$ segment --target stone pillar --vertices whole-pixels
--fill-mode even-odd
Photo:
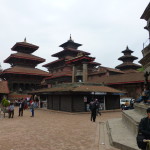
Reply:
[[[72,67],[72,83],[76,82],[75,81],[75,71],[76,69],[74,64]]]
[[[85,62],[83,65],[83,82],[87,82],[87,64]]]

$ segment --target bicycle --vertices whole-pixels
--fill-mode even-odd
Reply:
[[[150,150],[150,140],[149,139],[145,139],[142,141],[147,143],[146,146],[146,150]]]

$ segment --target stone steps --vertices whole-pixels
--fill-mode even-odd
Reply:
[[[136,136],[130,132],[124,123],[123,124],[122,118],[118,118],[116,119],[112,119],[107,121],[107,129],[109,137],[110,143],[115,147],[122,150],[139,150],[138,146],[137,148],[136,140]]]
[[[135,135],[137,135],[139,122],[140,122],[141,118],[145,117],[144,116],[143,114],[139,114],[136,110],[132,109],[134,110],[126,110],[122,112],[122,120],[124,124],[125,124],[129,131],[133,133]]]
[[[136,103],[134,106],[135,109],[130,110],[126,110],[122,111],[122,118],[112,119],[107,121],[107,128],[109,136],[110,142],[113,146],[122,150],[139,150],[139,149],[136,143],[136,138],[138,130],[138,126],[141,119],[141,118],[146,117],[146,110],[150,105],[146,105],[142,103]]]
[[[146,109],[150,107],[150,105],[145,104],[141,103],[135,103],[134,105],[135,111],[138,111],[136,112],[145,116],[146,114]]]

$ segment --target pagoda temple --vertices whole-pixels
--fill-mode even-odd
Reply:
[[[26,38],[24,41],[25,42],[17,42],[11,49],[12,51],[16,51],[16,53],[11,54],[8,58],[4,60],[4,63],[9,63],[11,66],[12,67],[4,70],[1,72],[0,77],[1,78],[8,81],[9,91],[10,89],[9,99],[22,98],[26,96],[29,91],[37,89],[40,86],[41,82],[44,78],[49,76],[49,73],[36,68],[35,67],[39,64],[44,62],[46,60],[44,59],[31,54],[36,51],[39,47],[37,46],[26,42]]]
[[[63,49],[63,50],[59,52],[52,55],[52,57],[57,57],[58,59],[54,61],[44,65],[43,66],[47,68],[51,76],[47,78],[46,77],[46,82],[51,85],[55,85],[61,83],[86,82],[87,80],[87,76],[95,67],[101,65],[98,63],[94,62],[95,58],[93,57],[89,57],[90,53],[80,50],[77,48],[83,44],[75,43],[72,39],[70,35],[70,39],[66,42],[60,45]]]
[[[66,42],[59,46],[63,48],[63,50],[59,52],[52,55],[52,57],[57,57],[57,60],[54,61],[44,65],[43,66],[47,68],[50,74],[50,77],[47,77],[45,80],[48,85],[50,85],[49,88],[41,89],[34,91],[31,92],[31,94],[35,94],[39,96],[40,98],[44,95],[46,96],[47,104],[47,108],[49,109],[62,111],[77,112],[87,111],[87,107],[89,102],[94,98],[98,98],[100,102],[103,107],[103,109],[116,109],[120,108],[120,93],[125,93],[122,91],[116,90],[103,85],[104,84],[88,83],[88,82],[92,77],[93,79],[93,73],[97,72],[96,76],[100,76],[98,75],[102,73],[98,70],[100,63],[94,62],[95,58],[90,56],[90,53],[80,50],[77,48],[83,44],[75,43],[72,39],[70,35],[70,39]],[[121,74],[124,73],[119,70],[119,71],[116,69],[112,70],[108,69],[109,70],[115,74]]]
[[[131,55],[132,52],[133,54],[133,51],[128,48],[128,45],[127,48],[123,51],[122,52],[124,55],[121,57],[117,59],[123,61],[123,63],[117,66],[116,67],[116,68],[121,70],[124,71],[130,71],[128,70],[132,71],[136,70],[140,68],[141,68],[141,66],[134,63],[132,62],[137,59],[139,58],[136,57]]]

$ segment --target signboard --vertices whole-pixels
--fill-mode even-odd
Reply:
[[[125,93],[112,93],[112,95],[125,95]]]
[[[92,95],[106,95],[108,93],[104,92],[91,92]]]

